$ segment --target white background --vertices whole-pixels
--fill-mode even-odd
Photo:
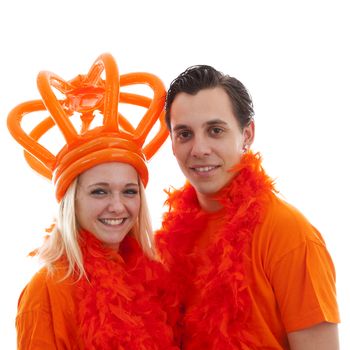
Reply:
[[[95,59],[103,52],[109,52],[116,58],[121,73],[140,71],[152,72],[162,78],[166,86],[183,70],[192,64],[209,64],[224,72],[235,76],[245,84],[252,94],[256,112],[256,139],[253,149],[263,154],[265,168],[276,181],[278,188],[288,201],[298,207],[323,234],[336,266],[338,294],[342,321],[340,332],[342,349],[350,349],[349,252],[349,152],[350,148],[349,131],[350,56],[349,51],[350,15],[345,1],[282,1],[257,0],[227,1],[166,1],[48,0],[13,0],[0,2],[0,89],[1,197],[1,261],[0,349],[15,349],[15,334],[14,321],[19,293],[37,267],[37,262],[26,257],[27,253],[41,243],[45,228],[50,224],[55,208],[52,186],[29,169],[22,156],[22,152],[7,131],[6,120],[9,110],[20,102],[40,98],[36,86],[36,75],[41,70],[49,70],[68,80],[80,73],[86,73]],[[178,187],[184,181],[172,155],[169,140],[150,164],[151,180],[147,190],[154,226],[158,228],[165,196],[162,190],[171,184]]]

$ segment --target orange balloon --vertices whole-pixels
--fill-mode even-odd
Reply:
[[[168,135],[164,118],[165,88],[160,79],[154,75],[147,73],[131,73],[120,76],[116,62],[110,54],[106,53],[98,57],[86,75],[80,75],[67,82],[53,73],[44,70],[38,74],[37,83],[42,99],[23,103],[14,108],[9,114],[7,123],[10,133],[25,150],[25,158],[29,165],[38,173],[54,181],[56,192],[56,198],[60,201],[74,178],[87,169],[104,162],[118,161],[130,164],[137,170],[142,181],[146,187],[148,180],[148,172],[146,163],[157,151],[165,141]],[[54,154],[45,147],[39,143],[42,136],[55,127],[59,129],[66,142],[58,153]],[[120,103],[145,107],[146,111],[136,128],[118,111]],[[28,114],[45,111],[50,115],[43,120],[28,134],[22,129],[22,119]],[[153,98],[128,92],[121,92],[119,88],[139,84],[147,84],[154,92]],[[145,146],[145,142],[150,132],[159,120],[159,128],[154,136]],[[77,131],[71,119],[78,114],[81,118],[81,130]],[[101,126],[90,127],[100,113],[103,117],[103,122]],[[57,89],[65,98],[59,100],[54,93],[53,88]],[[104,71],[105,79],[101,78]]]

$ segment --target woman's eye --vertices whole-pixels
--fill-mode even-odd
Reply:
[[[97,189],[94,189],[89,193],[94,196],[99,196],[107,194],[107,191],[103,189],[99,188],[95,188]]]
[[[124,191],[124,195],[125,194],[129,196],[131,196],[138,195],[139,191],[136,189],[127,189]]]

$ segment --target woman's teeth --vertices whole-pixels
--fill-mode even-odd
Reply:
[[[107,225],[118,225],[122,224],[125,220],[125,218],[120,218],[122,219],[100,219],[101,222]]]

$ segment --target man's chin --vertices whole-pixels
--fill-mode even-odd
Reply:
[[[195,189],[197,194],[202,194],[200,195],[210,197],[215,196],[225,187],[230,183],[232,179],[227,179],[227,181],[226,182],[218,183],[206,183],[201,184],[195,183],[191,183],[192,185]]]
[[[205,196],[210,197],[214,196],[219,192],[221,188],[217,186],[194,186],[195,189],[197,194],[202,195],[200,196]]]

